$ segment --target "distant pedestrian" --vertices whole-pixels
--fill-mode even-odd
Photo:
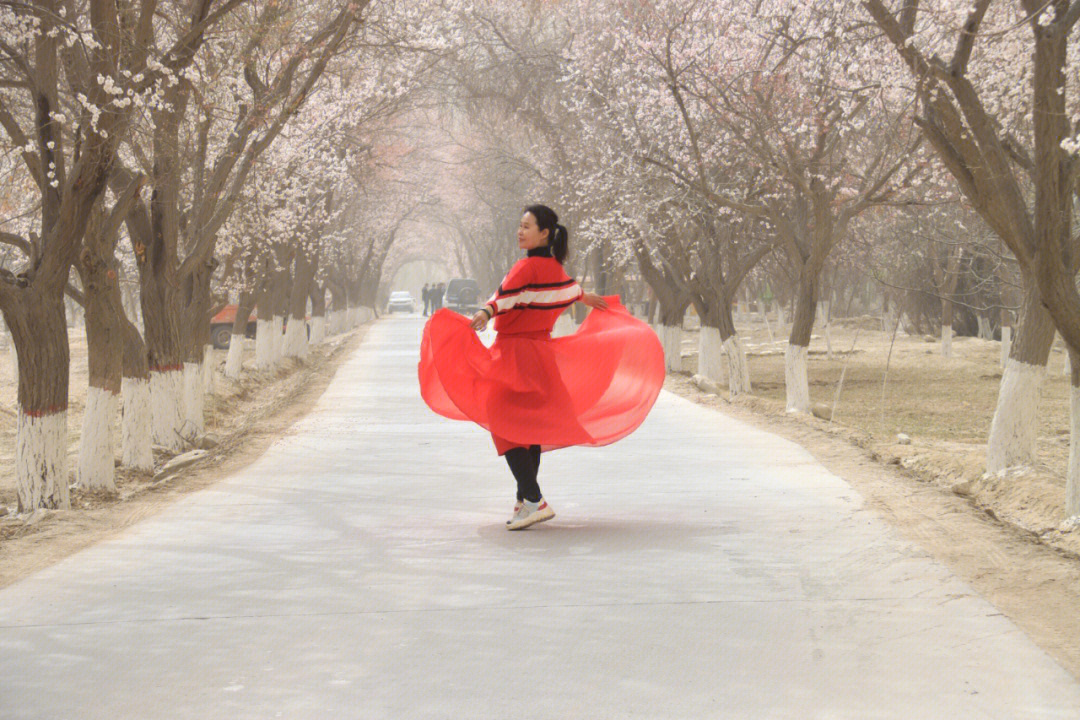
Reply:
[[[429,305],[431,297],[431,293],[429,288],[429,284],[425,283],[422,290],[422,298],[424,305],[423,315],[428,317],[429,311]]]
[[[433,311],[443,308],[442,302],[445,291],[445,284],[441,282],[434,287],[434,296]]]
[[[574,445],[601,446],[620,440],[639,426],[654,404],[665,378],[663,347],[651,327],[631,315],[617,297],[586,293],[562,266],[568,250],[568,234],[552,210],[542,205],[527,206],[517,232],[517,244],[527,255],[513,265],[495,293],[471,319],[453,312],[435,312],[424,327],[418,369],[421,396],[436,413],[452,419],[474,421],[491,433],[498,455],[504,455],[517,484],[517,499],[507,530],[518,530],[554,517],[554,513],[541,494],[537,479],[541,452]],[[552,338],[550,333],[558,316],[575,301],[596,308],[574,334]],[[496,340],[490,348],[481,343],[475,333],[495,317]]]

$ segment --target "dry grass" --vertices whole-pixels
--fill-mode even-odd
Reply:
[[[952,358],[942,358],[938,341],[897,332],[886,377],[892,333],[865,327],[861,329],[837,324],[830,330],[835,357],[827,359],[825,338],[816,332],[810,348],[809,371],[811,400],[826,417],[836,401],[833,423],[815,417],[805,420],[824,429],[845,430],[851,441],[868,449],[887,463],[900,464],[922,479],[944,485],[1002,519],[1034,533],[1056,546],[1080,553],[1080,533],[1062,533],[1065,474],[1068,460],[1069,422],[1068,383],[1062,371],[1065,356],[1059,346],[1052,352],[1041,398],[1037,458],[1033,468],[1005,478],[984,477],[985,443],[993,416],[1001,373],[999,365],[1000,342],[954,337]],[[764,414],[784,414],[784,351],[787,328],[772,327],[777,342],[771,344],[765,324],[757,317],[737,327],[748,349],[753,395],[735,401]],[[691,374],[697,371],[697,331],[691,328],[684,337],[684,373]],[[898,432],[912,437],[911,445],[898,445]],[[836,395],[842,372],[845,378],[837,402]]]

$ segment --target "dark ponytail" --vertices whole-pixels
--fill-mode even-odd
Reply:
[[[526,206],[523,212],[527,212],[533,215],[540,230],[549,230],[548,243],[552,250],[553,256],[562,264],[566,259],[568,252],[568,232],[564,225],[558,224],[558,216],[551,208],[540,204]]]

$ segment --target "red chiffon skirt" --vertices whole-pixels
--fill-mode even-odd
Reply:
[[[665,376],[663,348],[652,327],[630,315],[617,296],[606,296],[607,310],[592,310],[574,334],[553,338],[547,333],[499,334],[490,349],[481,342],[467,317],[443,308],[431,315],[423,331],[418,372],[422,397],[433,411],[448,418],[473,421],[491,432],[501,455],[508,446],[539,444],[544,451],[575,445],[600,446],[615,442],[631,433],[642,423],[659,395]]]

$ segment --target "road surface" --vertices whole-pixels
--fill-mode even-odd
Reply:
[[[517,534],[504,530],[514,497],[511,475],[482,428],[431,414],[417,393],[416,364],[423,317],[380,319],[341,368],[315,410],[246,470],[176,502],[163,512],[0,592],[0,718],[69,718],[387,718],[672,718],[1031,719],[1080,717],[1079,684],[986,601],[866,508],[858,494],[793,444],[665,392],[639,431],[606,448],[571,448],[544,454],[540,482],[558,517]]]

